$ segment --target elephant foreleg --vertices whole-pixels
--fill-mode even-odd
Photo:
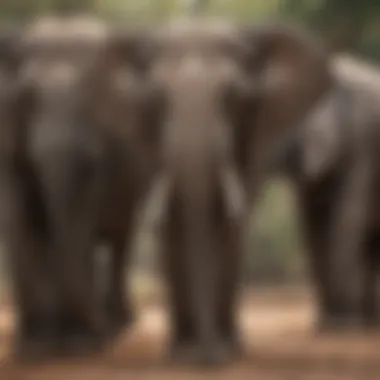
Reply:
[[[380,299],[379,295],[380,259],[379,253],[380,243],[380,236],[375,232],[369,233],[369,235],[365,244],[363,257],[365,274],[364,277],[364,291],[363,304],[364,320],[367,327],[380,327],[380,316],[379,303]]]
[[[220,276],[219,301],[219,311],[218,311],[220,327],[224,343],[228,351],[232,355],[240,355],[242,352],[242,344],[237,325],[239,282],[239,278],[241,262],[243,255],[243,242],[244,244],[242,229],[237,225],[232,226],[228,225],[220,232],[220,250],[221,254],[220,263]]]
[[[21,182],[13,175],[2,173],[2,195],[2,200],[7,200],[7,204],[2,207],[2,218],[4,218],[4,232],[5,244],[8,251],[7,257],[13,288],[13,294],[17,313],[16,334],[14,345],[14,352],[20,360],[45,359],[55,354],[57,347],[58,321],[57,317],[59,304],[55,284],[48,269],[46,260],[49,253],[48,241],[46,237],[46,232],[40,222],[43,217],[43,211],[40,207],[41,205],[35,193],[28,183]]]
[[[117,335],[120,330],[124,328],[127,328],[133,323],[134,319],[133,309],[131,303],[131,296],[129,290],[125,292],[125,279],[126,271],[129,267],[130,249],[130,240],[131,231],[127,231],[126,235],[124,231],[111,240],[110,261],[108,284],[106,292],[106,310],[108,322],[108,333],[111,338]]]
[[[64,151],[57,150],[52,156],[42,157],[36,162],[39,173],[39,177],[45,196],[49,219],[49,232],[54,245],[50,259],[50,267],[58,285],[62,304],[61,331],[61,354],[66,355],[87,353],[99,348],[100,343],[104,340],[105,325],[104,307],[96,290],[95,281],[95,258],[94,254],[96,231],[99,218],[99,210],[101,202],[101,173],[95,162],[83,160],[81,156],[71,155]]]
[[[341,191],[334,207],[334,212],[332,222],[331,234],[329,238],[330,262],[328,279],[332,290],[332,295],[334,300],[344,308],[339,311],[350,315],[350,321],[345,321],[352,326],[356,326],[362,323],[362,315],[361,310],[363,295],[363,279],[364,274],[362,256],[368,225],[368,208],[370,200],[370,190],[372,173],[371,166],[371,162],[364,152],[364,156],[359,158],[358,162],[352,166],[341,189]]]
[[[186,282],[187,277],[185,267],[181,253],[181,242],[182,238],[178,226],[168,225],[164,233],[164,237],[162,246],[163,256],[165,263],[166,280],[168,285],[171,323],[171,355],[173,359],[181,358],[196,344],[197,336],[193,321],[191,317],[190,302],[188,294],[188,286]]]
[[[317,321],[317,327],[318,331],[334,329],[334,325],[339,322],[337,316],[334,311],[335,307],[331,299],[331,291],[329,287],[328,276],[329,255],[328,246],[328,240],[330,224],[331,204],[327,203],[322,208],[322,204],[317,204],[312,194],[303,193],[299,195],[300,205],[300,213],[305,241],[308,252],[308,259],[309,271],[314,283],[318,314]]]
[[[318,311],[317,328],[318,331],[335,331],[353,327],[353,323],[361,324],[356,318],[360,311],[360,305],[356,303],[356,306],[350,304],[350,286],[348,283],[344,289],[345,295],[336,296],[329,277],[331,268],[331,264],[336,258],[337,253],[331,249],[329,240],[332,226],[334,206],[336,203],[336,195],[334,188],[327,184],[327,188],[323,189],[316,188],[316,193],[313,192],[300,194],[301,205],[300,210],[302,225],[306,240],[307,247],[309,252],[309,268],[315,285]]]

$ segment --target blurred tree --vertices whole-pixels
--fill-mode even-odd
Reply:
[[[64,13],[68,13],[85,11],[94,10],[96,2],[93,0],[50,0],[49,3],[49,8],[52,9],[57,12]]]
[[[374,0],[285,0],[281,9],[282,13],[305,24],[315,31],[319,33],[330,45],[338,50],[351,51],[357,51],[362,46],[363,42],[369,38],[368,33],[372,28],[371,34],[375,33],[371,25],[377,24],[380,17],[380,1]],[[376,35],[378,42],[378,49],[380,49],[379,30],[377,30]]]
[[[2,20],[25,21],[31,17],[42,12],[50,11],[61,12],[78,12],[96,9],[96,2],[93,0],[36,0],[32,1],[18,0],[2,0],[0,7],[0,16]]]
[[[202,13],[206,9],[209,4],[209,0],[180,0],[180,2],[186,13],[191,14],[189,15]]]

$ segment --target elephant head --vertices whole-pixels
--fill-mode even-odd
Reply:
[[[343,157],[345,152],[347,136],[351,134],[350,129],[350,120],[352,115],[346,107],[351,103],[350,95],[346,88],[337,83],[332,89],[319,100],[302,121],[296,130],[281,142],[270,158],[268,165],[271,172],[284,174],[288,177],[301,182],[305,181],[309,182],[318,181],[333,171],[337,166]]]
[[[94,80],[92,69],[104,50],[108,31],[106,25],[101,21],[95,18],[78,16],[66,17],[47,17],[38,19],[27,26],[20,44],[20,53],[23,60],[19,70],[19,101],[23,103],[25,116],[29,125],[50,126],[77,123],[81,112],[89,111],[90,93],[89,83]]]
[[[357,141],[361,141],[363,132],[370,125],[377,123],[376,114],[377,103],[375,94],[368,90],[366,86],[355,84],[336,77],[333,86],[327,94],[325,94],[302,122],[297,132],[297,136],[291,145],[298,150],[298,162],[300,173],[308,182],[319,181],[340,168],[345,168],[350,165],[356,148]]]
[[[343,103],[342,92],[336,89],[325,96],[322,100],[312,111],[305,120],[299,132],[299,139],[300,161],[302,166],[301,170],[304,175],[311,180],[320,178],[333,169],[341,156],[344,131],[343,129],[348,127],[349,120],[345,119],[343,113],[346,107]]]
[[[176,187],[183,186],[183,196],[187,191],[193,200],[203,192],[203,201],[212,199],[210,191],[219,191],[225,205],[225,211],[233,218],[240,215],[245,208],[246,198],[250,199],[255,188],[262,160],[273,145],[288,133],[294,133],[294,126],[304,117],[311,107],[328,88],[331,82],[327,58],[319,45],[296,30],[280,25],[247,27],[216,20],[210,21],[191,20],[187,22],[170,23],[155,34],[147,62],[153,86],[156,90],[156,101],[160,103],[156,121],[161,149],[162,176],[157,180],[157,186],[152,192],[160,201],[155,201],[156,208],[152,207],[150,217],[155,221],[161,220],[168,209],[163,203],[170,198],[168,194]]]

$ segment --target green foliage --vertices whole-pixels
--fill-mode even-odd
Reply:
[[[351,50],[360,53],[369,58],[376,59],[380,59],[380,31],[378,26],[380,17],[380,2],[373,0],[285,0],[280,13],[290,20],[303,24],[324,37],[328,41],[339,42],[345,50]]]
[[[303,25],[330,40],[336,38],[343,39],[345,46],[375,60],[380,59],[380,30],[379,26],[380,14],[380,2],[375,0],[234,0],[209,0],[204,2],[203,13],[213,15],[221,15],[241,20],[255,20],[274,16]],[[184,14],[187,10],[181,4],[181,0],[28,0],[3,0],[0,5],[0,16],[2,21],[23,21],[33,16],[47,11],[92,10],[111,20],[132,20],[136,22],[155,22],[172,16]]]
[[[263,282],[288,282],[294,280],[301,279],[303,271],[303,258],[301,242],[299,234],[298,223],[294,199],[294,195],[286,182],[280,179],[272,179],[264,186],[262,194],[258,201],[253,214],[251,230],[247,242],[247,253],[246,262],[244,266],[244,277],[246,281],[258,283]]]

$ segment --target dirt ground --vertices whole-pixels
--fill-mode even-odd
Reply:
[[[249,380],[253,379],[268,380],[349,380],[354,379],[363,380],[380,379],[380,334],[355,332],[339,336],[323,336],[313,333],[313,308],[310,296],[264,292],[245,298],[240,311],[241,327],[246,346],[246,356],[240,361],[215,370],[203,371],[175,366],[167,362],[165,356],[165,343],[167,331],[165,311],[162,306],[152,305],[145,306],[140,312],[138,322],[133,329],[121,336],[118,342],[103,355],[96,358],[65,361],[35,365],[18,365],[12,362],[8,351],[12,330],[12,312],[10,307],[2,306],[0,317],[0,380],[172,380],[215,379],[226,380]]]

